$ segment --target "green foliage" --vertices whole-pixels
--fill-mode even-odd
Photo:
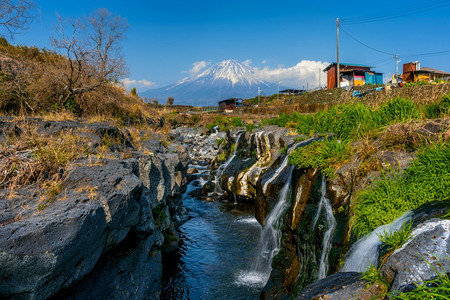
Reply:
[[[321,170],[323,174],[329,178],[334,178],[336,169],[350,158],[353,150],[350,146],[348,141],[343,141],[336,139],[325,139],[322,141],[315,141],[308,145],[307,146],[298,148],[291,153],[289,157],[289,163],[300,168],[317,168]]]
[[[400,248],[408,241],[412,238],[412,222],[408,222],[408,223],[405,222],[400,229],[394,232],[388,232],[384,231],[383,233],[378,235],[378,236],[384,245],[384,246],[386,250],[384,250],[388,253],[392,252]]]
[[[362,272],[361,278],[362,280],[366,280],[367,282],[366,286],[369,287],[375,284],[380,284],[385,286],[389,286],[386,280],[381,276],[378,269],[373,265],[371,265],[363,274]]]
[[[411,162],[409,168],[405,170],[403,174],[395,174],[392,176],[385,176],[360,193],[357,198],[354,210],[355,218],[353,224],[352,232],[357,236],[365,235],[381,225],[388,224],[400,216],[406,211],[416,208],[426,203],[433,201],[441,201],[450,198],[450,143],[438,143],[428,146],[417,152],[417,158]]]
[[[137,96],[137,92],[136,87],[134,87],[130,90],[130,94],[133,96]]]
[[[420,86],[428,85],[432,84],[426,81],[416,81],[414,82],[404,83],[404,86],[407,87]]]
[[[246,124],[245,127],[246,127],[246,131],[250,131],[249,132],[253,131],[256,127],[256,125],[252,124]]]
[[[450,94],[449,94],[445,96],[444,96],[440,102],[434,103],[429,104],[424,107],[424,117],[427,118],[439,118],[450,114]]]
[[[231,126],[236,127],[243,127],[244,125],[241,119],[242,118],[237,117],[233,117],[231,120]]]
[[[359,102],[348,103],[335,106],[327,111],[321,111],[314,114],[303,114],[296,112],[290,115],[282,114],[277,118],[264,121],[264,124],[269,124],[284,127],[293,123],[296,124],[297,132],[300,134],[310,135],[316,133],[332,132],[344,139],[357,139],[368,133],[375,131],[384,126],[397,122],[401,122],[420,117],[420,110],[410,99],[396,98],[385,103],[375,110],[370,107]]]
[[[432,267],[437,274],[437,278],[430,280],[425,281],[422,285],[417,285],[417,288],[411,291],[407,292],[392,292],[387,295],[392,299],[402,299],[406,300],[415,299],[441,299],[446,300],[450,299],[450,279],[443,266],[441,264],[442,271],[439,270],[427,261],[428,265]]]
[[[219,146],[226,140],[222,138],[218,138],[220,139],[216,139],[216,144]]]

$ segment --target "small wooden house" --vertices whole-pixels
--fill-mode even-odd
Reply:
[[[426,81],[427,82],[433,81],[439,79],[445,79],[450,78],[450,73],[426,67],[421,67],[419,61],[407,63],[403,65],[403,77],[402,75],[403,82],[409,83],[410,82]]]
[[[226,112],[231,112],[236,108],[236,104],[238,100],[237,98],[228,98],[230,99],[223,100],[218,102],[219,110],[219,111]]]
[[[383,84],[383,78],[382,73],[375,72],[371,70],[374,67],[359,64],[355,64],[339,63],[340,70],[339,79],[341,87],[350,86],[358,86],[366,84]],[[327,88],[330,89],[338,87],[337,74],[337,63],[331,63],[328,67],[324,69],[324,72],[327,72]]]

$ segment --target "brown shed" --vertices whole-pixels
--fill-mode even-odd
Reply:
[[[378,84],[382,83],[382,73],[375,73],[370,69],[374,67],[364,65],[356,64],[340,63],[340,81],[349,85],[362,85],[366,83]],[[337,74],[337,63],[333,62],[323,71],[327,73],[327,88],[330,89],[337,87],[336,72]]]
[[[228,98],[230,99],[223,100],[218,102],[219,106],[219,111],[232,111],[235,109],[236,105],[236,102],[239,100],[236,98]]]

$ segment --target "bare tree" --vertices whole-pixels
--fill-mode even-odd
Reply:
[[[28,26],[37,15],[37,8],[35,2],[31,0],[0,0],[0,27],[6,31],[6,34],[2,34],[0,31],[0,36],[7,36],[11,38],[17,33],[24,30],[28,29]]]
[[[59,77],[63,85],[58,101],[60,106],[64,106],[69,101],[84,93],[95,90],[112,82],[115,82],[126,73],[125,65],[121,51],[121,41],[124,39],[128,24],[125,19],[113,14],[106,9],[102,8],[97,10],[89,15],[77,20],[64,20],[58,16],[57,36],[51,39],[54,47],[67,57],[67,67]]]

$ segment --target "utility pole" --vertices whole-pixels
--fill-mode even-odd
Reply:
[[[395,57],[396,63],[396,67],[395,80],[397,83],[398,85],[398,61],[399,63],[398,58],[398,54],[395,54],[394,59]]]
[[[337,25],[336,29],[337,45],[337,61],[336,74],[337,72],[336,80],[337,82],[336,87],[339,88],[340,88],[340,67],[339,50],[339,29],[340,21],[338,17],[336,20],[336,25]]]
[[[279,89],[279,85],[280,81],[278,79],[278,86],[277,99],[278,102],[279,98],[279,91],[280,93]]]
[[[320,90],[321,84],[321,68],[319,68],[319,78],[318,76],[319,80],[319,83],[318,86]]]
[[[258,87],[258,108],[260,105],[260,87]]]

